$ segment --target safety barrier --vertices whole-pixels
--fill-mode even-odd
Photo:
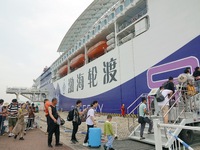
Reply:
[[[155,119],[153,120],[155,141],[155,146],[156,150],[161,150],[162,148],[161,131],[161,127],[168,128],[177,128],[191,130],[195,130],[200,131],[200,127],[185,126],[181,125],[167,124],[160,123],[160,120],[159,119]],[[170,136],[174,137],[175,141],[172,145],[168,147],[169,149],[170,150],[180,150],[184,149],[183,150],[187,149],[189,150],[193,150],[193,148],[191,148],[188,144],[183,141],[176,135],[169,130],[170,131],[167,131],[168,136]]]

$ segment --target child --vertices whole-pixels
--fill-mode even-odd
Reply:
[[[109,115],[107,116],[107,120],[104,124],[104,136],[107,136],[108,141],[107,142],[104,146],[104,149],[107,150],[114,150],[112,145],[114,140],[114,136],[112,124],[111,123],[112,117],[113,116]]]
[[[24,137],[23,139],[25,125],[24,116],[28,114],[27,110],[26,109],[26,104],[23,104],[21,109],[18,110],[18,120],[15,127],[14,126],[13,133],[15,134],[14,139],[16,139],[19,134],[20,136],[19,140],[24,140]]]

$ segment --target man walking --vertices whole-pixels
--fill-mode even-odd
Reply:
[[[15,135],[13,134],[12,131],[16,124],[17,120],[18,109],[21,107],[18,105],[17,99],[13,99],[12,102],[8,108],[8,119],[9,131],[9,135],[7,136],[11,137]]]
[[[149,125],[148,134],[153,134],[152,130],[153,124],[153,122],[147,117],[145,116],[150,114],[148,113],[146,103],[147,105],[147,101],[145,97],[142,97],[142,103],[139,107],[139,120],[141,120],[140,136],[140,140],[145,139],[145,137],[143,137],[143,133],[145,128],[146,123],[150,124]]]
[[[80,108],[82,105],[82,101],[80,100],[79,99],[76,103],[76,107],[74,109],[74,114],[72,122],[73,127],[71,139],[72,143],[76,144],[74,143],[78,142],[77,137],[76,139],[76,134],[78,130],[78,128],[81,122],[80,123],[81,119],[80,121],[80,115],[84,114],[82,113],[84,112],[81,112]]]
[[[59,117],[56,107],[58,100],[55,98],[53,98],[52,101],[52,103],[48,109],[49,113],[49,126],[48,141],[48,147],[52,147],[51,148],[53,147],[51,143],[52,143],[52,139],[53,133],[55,133],[56,141],[55,147],[56,146],[62,146],[62,144],[60,142],[60,129],[58,123],[57,125],[57,120]]]

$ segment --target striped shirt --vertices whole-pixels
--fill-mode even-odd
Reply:
[[[12,118],[17,118],[18,109],[21,107],[17,104],[15,105],[11,103],[8,109],[8,112],[10,112],[9,116],[7,117]]]

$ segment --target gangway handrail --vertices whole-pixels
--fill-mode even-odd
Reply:
[[[178,97],[176,101],[175,99],[175,102],[173,104],[164,115],[163,117],[167,117],[165,116],[168,115],[171,110],[172,110],[176,103],[180,100],[181,96],[179,98]]]
[[[127,114],[131,114],[129,112],[129,110],[140,98],[148,95],[148,93],[142,93],[137,99],[133,101],[133,103],[128,106],[130,107],[127,107]],[[131,112],[132,112],[132,111],[131,110]]]
[[[168,124],[160,123],[160,120],[158,119],[154,119],[153,122],[154,129],[155,135],[154,133],[155,139],[155,146],[156,150],[158,150],[162,149],[162,143],[160,142],[161,140],[161,127],[171,128],[175,128],[176,130],[176,128],[181,129],[193,130],[200,131],[200,127],[186,126],[182,125]],[[190,150],[192,150],[194,149],[190,147],[186,147]],[[183,146],[185,146],[184,144]]]
[[[141,102],[128,114],[131,114],[140,106],[142,102]]]

